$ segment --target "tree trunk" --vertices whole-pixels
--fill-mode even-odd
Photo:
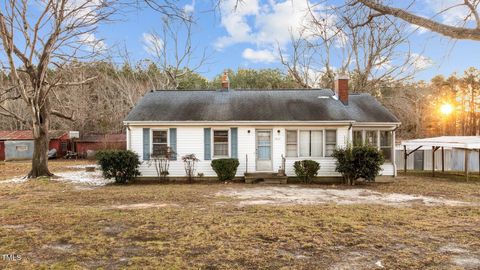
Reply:
[[[28,173],[28,178],[36,178],[42,176],[52,176],[53,174],[49,171],[48,166],[48,158],[49,138],[48,134],[49,126],[49,107],[47,103],[41,108],[37,109],[33,109],[32,125],[34,141],[34,150],[32,162],[32,168],[29,174]]]

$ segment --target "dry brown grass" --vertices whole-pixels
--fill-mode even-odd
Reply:
[[[467,262],[480,257],[480,207],[429,207],[418,205],[407,207],[391,207],[379,205],[356,205],[340,206],[333,204],[322,205],[264,206],[237,207],[237,201],[231,198],[213,196],[217,192],[225,189],[225,184],[191,184],[106,186],[90,190],[79,189],[71,184],[42,180],[0,187],[0,253],[13,253],[23,255],[20,262],[0,262],[0,267],[25,269],[42,268],[64,269],[121,268],[146,269],[374,269],[379,260],[386,269],[463,269],[457,260]],[[480,191],[478,183],[459,183],[446,180],[436,181],[426,178],[404,178],[393,184],[361,186],[383,192],[393,192],[441,196],[480,203]],[[228,187],[248,188],[250,185],[232,184]],[[149,203],[155,207],[143,207]],[[310,186],[315,189],[324,186]]]
[[[21,177],[27,175],[31,167],[31,161],[23,161],[1,162],[0,160],[0,181],[2,180],[9,179],[15,177]],[[52,173],[64,171],[75,170],[68,167],[71,166],[86,164],[92,164],[96,161],[88,160],[71,160],[58,159],[49,161],[49,167]]]

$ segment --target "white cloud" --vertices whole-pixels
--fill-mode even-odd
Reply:
[[[466,16],[469,14],[469,10],[467,6],[463,5],[465,0],[426,0],[427,6],[431,8],[434,13],[437,14],[443,23],[451,25],[458,26],[465,23]],[[470,16],[469,21],[473,21],[475,19]],[[480,6],[476,8],[480,13]]]
[[[193,0],[191,4],[188,4],[184,5],[184,6],[183,10],[186,15],[189,15],[193,13],[195,9],[195,0]]]
[[[156,56],[160,55],[163,49],[163,44],[164,46],[163,40],[158,36],[154,34],[150,33],[143,33],[142,37],[143,39],[143,47],[146,52],[153,56]]]
[[[419,26],[418,26],[414,24],[409,24],[409,28],[413,31],[416,31],[417,34],[423,34],[428,32],[430,31],[426,28]]]
[[[78,36],[78,41],[82,44],[90,48],[92,51],[99,52],[106,51],[107,47],[106,43],[104,41],[97,38],[94,33],[83,33]]]
[[[306,0],[298,1],[284,0],[282,1],[270,0],[265,4],[260,6],[258,0],[246,0],[242,1],[232,0],[226,0],[221,2],[221,24],[225,29],[228,35],[218,38],[215,44],[218,50],[237,43],[247,43],[254,44],[263,49],[267,48],[270,49],[278,44],[282,47],[288,43],[292,38],[298,38],[301,34],[305,39],[314,38],[313,31],[318,32],[322,29],[330,38],[336,32],[334,24],[336,20],[335,16],[328,12],[324,12],[326,7],[322,5],[312,3]],[[345,45],[346,37],[335,42],[336,47],[341,47]],[[314,24],[312,16],[316,18],[319,24]],[[235,8],[236,3],[240,4]]]
[[[387,70],[392,68],[391,62],[385,57],[380,57],[376,59],[374,63],[376,69],[380,69]]]
[[[417,70],[422,70],[426,69],[430,67],[434,64],[434,61],[431,59],[427,57],[416,53],[412,53],[411,56],[410,56],[413,62],[413,67]]]
[[[219,49],[221,49],[230,45],[241,42],[246,42],[251,41],[251,32],[252,30],[247,21],[247,17],[258,14],[259,10],[259,4],[257,0],[245,0],[241,1],[231,0],[221,1],[221,24],[227,32],[229,36],[220,37],[214,45]]]
[[[276,61],[277,60],[277,56],[273,54],[270,50],[254,50],[250,48],[247,48],[243,51],[242,56],[243,58],[252,62],[257,63],[261,62],[264,63],[271,63]]]

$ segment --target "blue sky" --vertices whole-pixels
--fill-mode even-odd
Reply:
[[[291,31],[284,30],[303,23],[305,0],[244,0],[245,4],[235,12],[231,12],[234,1],[226,0],[218,13],[211,12],[211,0],[182,0],[180,4],[197,19],[193,27],[193,33],[192,41],[197,50],[197,57],[205,49],[209,56],[208,64],[198,71],[210,79],[227,68],[235,69],[240,68],[283,68],[278,59],[278,46],[288,51]],[[434,76],[440,74],[447,76],[455,72],[461,73],[470,66],[480,68],[480,42],[470,41],[454,41],[423,29],[414,32],[410,37],[411,51],[421,57],[423,70],[416,73],[415,80],[428,80]],[[128,50],[130,58],[135,61],[152,57],[148,50],[149,43],[148,34],[153,31],[159,32],[163,16],[153,10],[145,9],[125,13],[119,21],[101,26],[95,37],[103,39],[107,48],[113,51],[119,47],[124,47]],[[430,16],[442,8],[445,3],[457,0],[423,0],[415,9],[424,15]],[[456,24],[455,18],[460,17],[462,10],[454,10],[449,13],[441,15],[438,20],[447,23]],[[342,60],[342,56],[338,55],[332,62],[339,64]],[[405,31],[413,31],[413,26]]]

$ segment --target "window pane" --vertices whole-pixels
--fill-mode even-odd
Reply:
[[[224,131],[216,130],[218,131],[214,131],[214,143],[219,142],[229,143],[228,142],[228,131]]]
[[[326,134],[326,143],[329,144],[336,144],[336,130],[327,130],[325,136]]]
[[[300,147],[300,156],[302,157],[306,157],[310,156],[310,132],[308,131],[300,131],[299,135]]]
[[[365,143],[372,146],[376,147],[377,145],[377,131],[366,131],[366,139]]]
[[[361,146],[363,144],[362,135],[362,131],[360,130],[354,130],[353,133],[353,145],[356,146]]]
[[[167,143],[167,131],[165,130],[161,130],[163,131],[155,130],[157,131],[152,131],[152,142],[155,143]]]
[[[228,154],[228,144],[222,143],[215,143],[214,146],[214,156],[227,156]]]
[[[323,136],[322,131],[311,131],[311,155],[309,156],[315,157],[319,157],[323,156],[322,150],[323,142]]]
[[[383,147],[385,148],[381,148],[381,150],[386,161],[390,161],[391,160],[392,148],[390,147]]]
[[[391,146],[392,142],[392,138],[391,133],[390,131],[381,131],[380,134],[380,146]]]
[[[167,144],[153,144],[152,149],[152,156],[165,156],[168,149]]]
[[[286,137],[287,144],[296,144],[297,142],[297,131],[293,130],[289,130],[291,131],[287,131],[287,139]]]
[[[289,157],[296,157],[297,155],[297,145],[294,145],[290,144],[286,146],[286,156]]]

